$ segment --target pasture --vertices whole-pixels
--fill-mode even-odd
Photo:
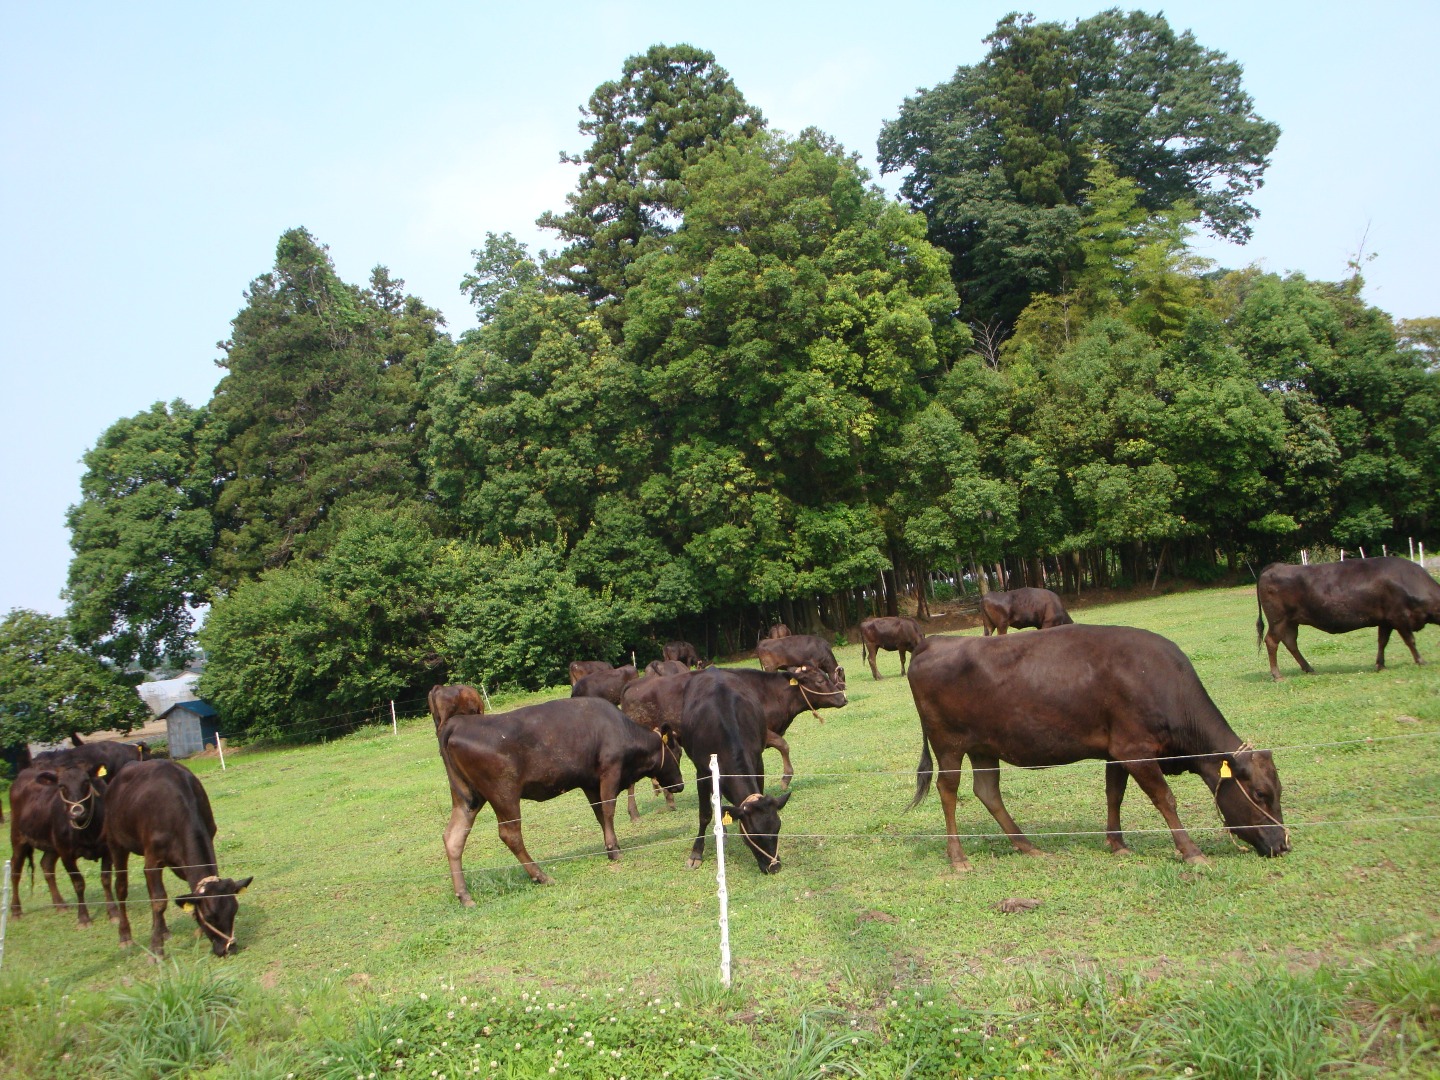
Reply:
[[[713,842],[698,872],[682,865],[697,824],[692,770],[675,814],[642,789],[640,823],[616,814],[623,861],[608,863],[595,817],[579,792],[522,808],[526,846],[557,884],[537,888],[498,839],[489,807],[478,816],[464,859],[476,909],[462,910],[451,893],[440,837],[451,806],[428,715],[315,746],[234,753],[225,772],[211,759],[187,762],[206,783],[218,824],[220,873],[256,878],[240,905],[237,957],[218,962],[175,911],[168,981],[219,979],[241,1003],[212,1075],[351,1075],[367,1061],[393,1074],[526,1076],[555,1069],[582,1076],[818,1075],[819,1062],[875,1075],[1090,1075],[1131,1068],[1162,1075],[1192,1058],[1165,1056],[1202,1022],[1176,1019],[1253,1006],[1255,1024],[1280,1018],[1295,993],[1330,1010],[1274,1037],[1276,1045],[1320,1038],[1317,1061],[1363,1062],[1385,1074],[1436,1067],[1440,982],[1433,957],[1440,920],[1440,632],[1421,633],[1422,668],[1394,641],[1385,672],[1374,673],[1375,631],[1332,637],[1302,629],[1301,647],[1318,674],[1302,678],[1287,655],[1275,685],[1256,646],[1254,587],[1188,592],[1075,611],[1076,621],[1143,626],[1178,642],[1236,733],[1275,754],[1294,851],[1266,861],[1224,837],[1209,793],[1196,775],[1171,777],[1182,819],[1212,865],[1184,867],[1154,806],[1131,784],[1122,818],[1135,857],[1112,857],[1105,846],[1103,764],[1000,774],[1008,809],[1047,857],[1018,856],[962,780],[959,824],[974,872],[949,873],[937,795],[907,813],[920,749],[919,723],[895,653],[880,654],[881,682],[873,682],[856,643],[836,650],[849,678],[849,707],[798,717],[787,734],[797,775],[779,843],[784,870],[767,878],[735,839],[728,845],[734,989],[720,989]],[[12,1075],[86,1075],[119,999],[157,977],[143,950],[122,953],[106,920],[78,931],[72,913],[45,910],[43,885],[20,893],[26,916],[9,924],[0,989],[0,1059]],[[575,1027],[609,1021],[623,1054],[600,1058]],[[1005,898],[1039,900],[1033,911],[1000,914]],[[97,864],[85,864],[93,912],[99,894]],[[1370,993],[1382,975],[1410,989]],[[486,1020],[461,1029],[478,1001]],[[515,1032],[543,1031],[546,1049]],[[144,906],[131,913],[143,942]]]

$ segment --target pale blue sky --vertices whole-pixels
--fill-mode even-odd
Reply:
[[[0,542],[0,614],[17,605],[58,613],[69,552],[64,509],[78,499],[79,458],[112,421],[173,397],[203,404],[221,373],[212,363],[250,280],[270,267],[279,233],[302,224],[329,246],[342,276],[360,282],[381,262],[461,331],[473,324],[457,286],[485,232],[509,230],[536,246],[551,242],[532,223],[545,208],[560,208],[576,174],[557,154],[582,149],[577,110],[598,83],[616,76],[625,57],[656,43],[685,41],[711,50],[773,125],[792,132],[815,124],[872,161],[879,127],[917,87],[931,86],[984,55],[983,37],[1015,7],[1065,21],[1101,11],[1102,3],[719,4],[708,7],[647,2],[527,5],[413,3],[21,4],[0,5],[0,378],[0,501],[9,511]],[[1249,247],[1202,246],[1219,262],[1337,279],[1368,230],[1367,299],[1401,318],[1440,314],[1434,258],[1440,234],[1433,198],[1440,169],[1440,99],[1432,63],[1440,13],[1437,3],[1268,3],[1188,0],[1163,7],[1172,25],[1241,63],[1259,112],[1284,130],[1264,187],[1255,200],[1262,213]]]

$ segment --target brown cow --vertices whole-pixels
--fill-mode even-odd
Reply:
[[[652,660],[646,667],[644,673],[646,677],[660,676],[670,676],[687,673],[690,669],[683,661],[663,659]]]
[[[1073,623],[1059,596],[1050,590],[1035,588],[1023,588],[1004,592],[990,592],[980,599],[980,609],[985,637],[994,632],[1004,636],[1010,628],[1036,627],[1044,629]]]
[[[906,671],[907,652],[913,653],[925,637],[925,632],[917,620],[907,617],[876,617],[863,620],[859,628],[862,641],[862,654],[868,662],[875,680],[880,680],[876,662],[880,648],[898,651],[902,677]]]
[[[1264,636],[1273,680],[1281,680],[1277,662],[1277,647],[1282,641],[1305,674],[1314,672],[1297,648],[1297,626],[1308,625],[1332,635],[1371,626],[1378,627],[1377,671],[1383,670],[1385,652],[1392,630],[1398,631],[1417,665],[1422,663],[1413,635],[1428,624],[1440,624],[1440,585],[1420,566],[1400,557],[1382,557],[1312,565],[1270,564],[1263,569],[1257,581],[1257,649],[1266,618],[1270,629]]]
[[[845,685],[844,669],[839,667],[830,644],[820,637],[811,635],[793,635],[780,639],[769,639],[760,642],[756,651],[762,670],[769,671],[806,666],[817,667],[832,677],[842,689]]]
[[[130,766],[110,783],[107,794],[105,837],[115,869],[115,893],[119,908],[119,942],[122,948],[131,945],[131,929],[126,908],[128,892],[128,857],[133,853],[142,856],[152,913],[151,953],[157,961],[163,954],[164,941],[170,936],[164,916],[167,899],[163,878],[166,867],[186,882],[188,893],[174,898],[179,909],[193,914],[216,956],[223,957],[235,952],[235,922],[239,897],[254,878],[239,880],[219,876],[213,841],[217,830],[208,798],[201,782],[189,770],[170,760],[154,760]]]
[[[437,730],[450,716],[462,714],[482,715],[486,711],[482,694],[473,687],[463,684],[437,685],[430,690],[428,697],[428,705]]]
[[[683,662],[689,668],[703,668],[708,666],[708,662],[701,658],[693,645],[684,641],[673,641],[666,644],[662,650],[663,659]]]
[[[619,792],[642,776],[658,777],[665,786],[683,789],[674,737],[667,728],[656,734],[629,719],[610,703],[592,698],[571,698],[546,702],[480,718],[462,715],[450,718],[440,730],[440,752],[452,791],[452,814],[443,836],[456,896],[466,907],[475,905],[463,877],[461,857],[478,811],[489,801],[497,815],[499,836],[538,885],[552,883],[525,850],[520,823],[520,800],[545,801],[576,788],[583,790],[602,828],[606,850],[611,860],[620,859],[613,823],[614,804]]]
[[[765,633],[765,639],[778,639],[791,636],[792,632],[790,628],[782,622],[771,625]]]
[[[950,864],[957,872],[971,869],[959,842],[955,818],[956,796],[964,756],[970,755],[974,791],[1018,850],[1029,855],[1036,851],[1006,810],[999,789],[999,761],[1023,767],[1055,766],[1093,758],[1106,760],[1107,839],[1114,853],[1129,853],[1120,830],[1119,812],[1128,777],[1133,776],[1163,816],[1186,863],[1206,861],[1182,826],[1165,775],[1196,772],[1210,789],[1227,828],[1263,856],[1277,856],[1290,849],[1280,807],[1280,783],[1269,751],[1254,751],[1233,732],[1205,690],[1188,659],[1172,642],[1146,631],[1125,627],[1075,625],[1012,638],[928,638],[913,659],[908,677],[922,727],[922,749],[913,808],[926,796],[932,777],[931,746],[935,748]]]
[[[803,665],[775,672],[758,672],[748,669],[715,669],[720,678],[759,710],[766,723],[765,749],[776,748],[782,756],[782,786],[789,787],[793,774],[788,745],[783,736],[795,718],[805,711],[814,712],[818,720],[818,708],[842,708],[848,703],[843,686],[818,667]],[[683,722],[680,739],[684,742]]]
[[[572,661],[568,666],[569,683],[573,686],[582,678],[592,673],[611,670],[614,666],[604,661]]]
[[[684,690],[693,673],[682,666],[680,673],[658,677],[647,677],[627,683],[622,692],[619,708],[626,716],[645,727],[658,732],[667,726],[683,744],[682,718]],[[631,822],[640,818],[634,795],[634,784],[628,788],[628,811]],[[656,793],[663,792],[668,810],[676,810],[673,792],[654,781]]]
[[[634,665],[626,665],[622,667],[593,672],[584,676],[572,686],[571,698],[593,697],[602,699],[618,707],[621,695],[626,684],[640,676]]]
[[[91,921],[85,900],[85,882],[76,862],[80,858],[101,860],[101,884],[110,918],[118,918],[111,887],[111,863],[103,838],[107,767],[100,761],[83,762],[73,757],[51,757],[49,764],[22,770],[11,788],[11,915],[20,918],[19,884],[24,862],[31,859],[33,880],[33,851],[42,851],[41,868],[56,910],[68,908],[56,885],[55,864],[58,858],[68,873],[76,894],[79,926],[88,927]]]

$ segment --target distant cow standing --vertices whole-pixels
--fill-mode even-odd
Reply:
[[[450,718],[440,730],[440,752],[452,791],[452,815],[443,837],[456,897],[467,907],[475,904],[463,878],[462,855],[476,816],[487,802],[495,809],[500,837],[537,884],[552,883],[526,851],[521,831],[520,800],[546,801],[578,787],[585,794],[601,826],[609,859],[619,860],[619,849],[613,826],[614,804],[620,791],[644,776],[657,777],[666,787],[684,788],[673,735],[666,727],[657,734],[627,718],[612,705],[599,699],[558,699],[481,718],[461,715]]]
[[[917,620],[905,617],[877,617],[863,620],[859,627],[865,656],[871,668],[874,679],[880,681],[876,660],[880,649],[893,650],[899,653],[902,677],[906,671],[907,653],[914,653],[926,636]]]
[[[672,676],[686,673],[690,670],[689,666],[682,661],[676,660],[661,660],[652,660],[646,667],[644,673],[646,677],[665,676]]]
[[[41,868],[55,908],[64,910],[67,906],[56,886],[55,864],[58,858],[69,875],[76,894],[79,926],[86,927],[92,924],[85,901],[85,883],[76,861],[81,858],[101,860],[101,881],[110,918],[119,917],[111,890],[111,861],[103,839],[107,767],[100,761],[83,762],[72,757],[51,758],[49,764],[22,770],[11,788],[11,915],[20,917],[19,883],[24,863],[37,850],[42,851]]]
[[[756,651],[762,670],[772,671],[809,665],[819,668],[834,679],[842,689],[845,685],[844,669],[838,665],[832,647],[823,638],[812,635],[791,635],[785,638],[764,640],[759,643]]]
[[[1440,585],[1420,566],[1403,558],[1383,557],[1311,565],[1271,564],[1263,569],[1257,581],[1257,646],[1267,618],[1270,626],[1263,639],[1267,649],[1272,679],[1281,680],[1277,662],[1278,645],[1283,642],[1305,674],[1314,671],[1298,650],[1298,626],[1308,625],[1332,635],[1372,626],[1378,627],[1377,671],[1383,670],[1385,651],[1392,631],[1398,631],[1417,665],[1422,663],[1413,635],[1428,624],[1440,624]]]
[[[1049,590],[1037,588],[1022,588],[1004,592],[991,592],[981,598],[980,607],[985,637],[994,632],[1003,635],[1011,628],[1017,629],[1031,627],[1045,629],[1074,623],[1058,595]]]
[[[462,684],[432,686],[428,696],[428,706],[437,730],[450,716],[464,714],[482,715],[485,711],[483,696],[475,688]]]
[[[605,661],[572,661],[568,666],[569,683],[573,686],[582,678],[592,673],[610,670],[614,666]]]
[[[791,629],[782,622],[771,625],[765,632],[764,639],[778,639],[788,637],[792,635]]]
[[[618,706],[625,685],[639,676],[634,665],[626,665],[622,667],[593,672],[583,677],[572,686],[572,698],[592,697],[601,699]]]
[[[238,899],[254,878],[238,880],[219,876],[213,841],[217,831],[208,797],[200,780],[186,768],[166,759],[133,764],[111,782],[107,794],[105,837],[115,869],[115,893],[119,908],[119,943],[124,948],[133,941],[126,906],[128,891],[128,859],[131,853],[143,856],[145,877],[152,910],[151,952],[158,959],[170,934],[164,916],[167,900],[163,878],[166,867],[186,882],[188,892],[174,899],[179,908],[192,914],[210,942],[213,954],[222,957],[235,952],[235,921],[238,910]]]
[[[707,662],[701,658],[693,645],[684,641],[673,641],[666,644],[662,650],[663,659],[682,662],[689,668],[697,667],[702,668],[707,666]]]
[[[1114,853],[1128,853],[1120,828],[1120,808],[1128,778],[1133,776],[1165,819],[1180,854],[1188,864],[1206,861],[1177,818],[1175,797],[1164,777],[1185,772],[1198,773],[1211,792],[1227,828],[1263,856],[1277,856],[1290,849],[1280,807],[1280,783],[1269,751],[1255,751],[1234,733],[1205,690],[1188,659],[1172,642],[1146,631],[1128,627],[1068,626],[1037,634],[998,638],[928,638],[913,660],[908,678],[922,726],[922,749],[913,808],[925,797],[934,774],[930,747],[935,750],[949,861],[957,872],[971,869],[958,839],[955,815],[957,789],[965,756],[971,759],[974,791],[1018,851],[1032,855],[1036,851],[1005,808],[999,789],[999,762],[1031,768],[1062,765],[1086,759],[1106,759],[1107,839]]]

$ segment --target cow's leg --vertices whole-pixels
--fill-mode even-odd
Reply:
[[[78,866],[78,861],[73,854],[61,855],[61,861],[69,877],[76,895],[77,903],[78,925],[83,928],[89,927],[92,921],[89,915],[85,900],[85,879]]]
[[[1120,825],[1120,809],[1128,781],[1129,775],[1124,766],[1114,761],[1109,761],[1106,765],[1107,828],[1106,837],[1112,853],[1125,855],[1132,854],[1131,849],[1125,844]]]
[[[608,858],[612,861],[618,861],[620,857],[617,837],[614,830],[614,808],[618,800],[619,786],[618,770],[616,775],[602,773],[598,787],[583,789],[601,826]]]
[[[793,777],[793,770],[789,756],[788,742],[781,736],[767,729],[765,748],[777,749],[780,753],[782,758],[782,786],[788,788]]]
[[[1208,861],[1183,827],[1178,817],[1176,800],[1157,762],[1150,760],[1127,760],[1125,767],[1150,798],[1168,825],[1179,853],[1187,864],[1204,864]]]
[[[1378,647],[1376,663],[1376,672],[1384,670],[1384,656],[1393,628],[1390,624],[1382,623],[1378,627]]]
[[[635,785],[631,784],[627,791],[627,808],[629,817],[632,822],[638,821],[640,817],[635,797]]]
[[[1303,673],[1314,674],[1313,669],[1298,650],[1298,625],[1282,622],[1278,631],[1273,624],[1265,637],[1268,652],[1270,657],[1272,678],[1278,681],[1280,677],[1276,663],[1277,644],[1283,643],[1296,661]]]
[[[970,757],[973,775],[973,791],[977,798],[984,804],[1018,851],[1028,855],[1038,854],[1038,850],[1026,838],[1004,806],[999,787],[999,758],[978,756],[972,751]]]
[[[129,852],[112,848],[111,852],[115,875],[114,884],[115,894],[118,911],[118,922],[119,944],[121,948],[128,948],[132,943],[131,928],[128,916],[128,862]]]
[[[947,855],[952,868],[955,872],[964,872],[972,869],[959,842],[956,821],[956,807],[961,765],[963,761],[963,755],[956,755],[952,769],[943,757],[937,763],[936,784],[940,799],[945,822],[946,833]]]
[[[1412,631],[1403,627],[1397,627],[1399,633],[1403,641],[1411,653],[1416,664],[1423,666],[1424,662],[1420,656],[1414,640],[1414,635]]]
[[[150,951],[154,960],[158,962],[163,956],[164,942],[170,938],[171,934],[166,923],[165,912],[168,901],[163,882],[164,866],[159,857],[146,853],[143,870],[152,913],[152,930],[150,942]]]
[[[1003,622],[997,624],[996,629],[996,634],[1002,636],[1007,635],[1010,624]]]
[[[102,854],[100,874],[102,889],[106,902],[107,916],[112,923],[117,921],[118,911],[113,893],[112,884],[113,865],[111,857],[108,851]]]
[[[454,798],[452,802],[452,816],[444,831],[443,840],[452,879],[452,886],[457,899],[466,907],[473,907],[475,903],[466,885],[462,868],[463,852],[475,819],[485,800],[481,797],[472,808],[463,798]]]
[[[709,771],[702,773],[697,769],[696,783],[699,801],[699,828],[691,852],[687,858],[685,866],[689,869],[698,869],[702,862],[706,836],[713,819],[712,798],[713,782]]]
[[[32,876],[33,874],[33,847],[24,841],[13,844],[12,849],[11,872],[11,904],[10,911],[11,917],[20,918],[22,913],[19,899],[20,887],[24,863],[27,858],[32,859]]]
[[[877,663],[879,647],[878,643],[872,644],[866,641],[863,645],[863,651],[866,659],[872,671],[872,675],[876,681],[880,681],[881,677],[878,672]]]
[[[903,646],[898,649],[900,661],[900,673],[902,677],[906,675],[906,666],[907,650]]]
[[[521,829],[519,797],[500,800],[491,799],[491,804],[499,819],[498,832],[501,839],[517,858],[535,883],[543,885],[553,884],[553,880],[532,859],[525,847]]]
[[[57,860],[57,853],[52,851],[42,851],[41,864],[42,875],[46,883],[52,899],[52,905],[55,910],[69,910],[69,902],[64,899],[58,889],[56,879],[55,867]]]

